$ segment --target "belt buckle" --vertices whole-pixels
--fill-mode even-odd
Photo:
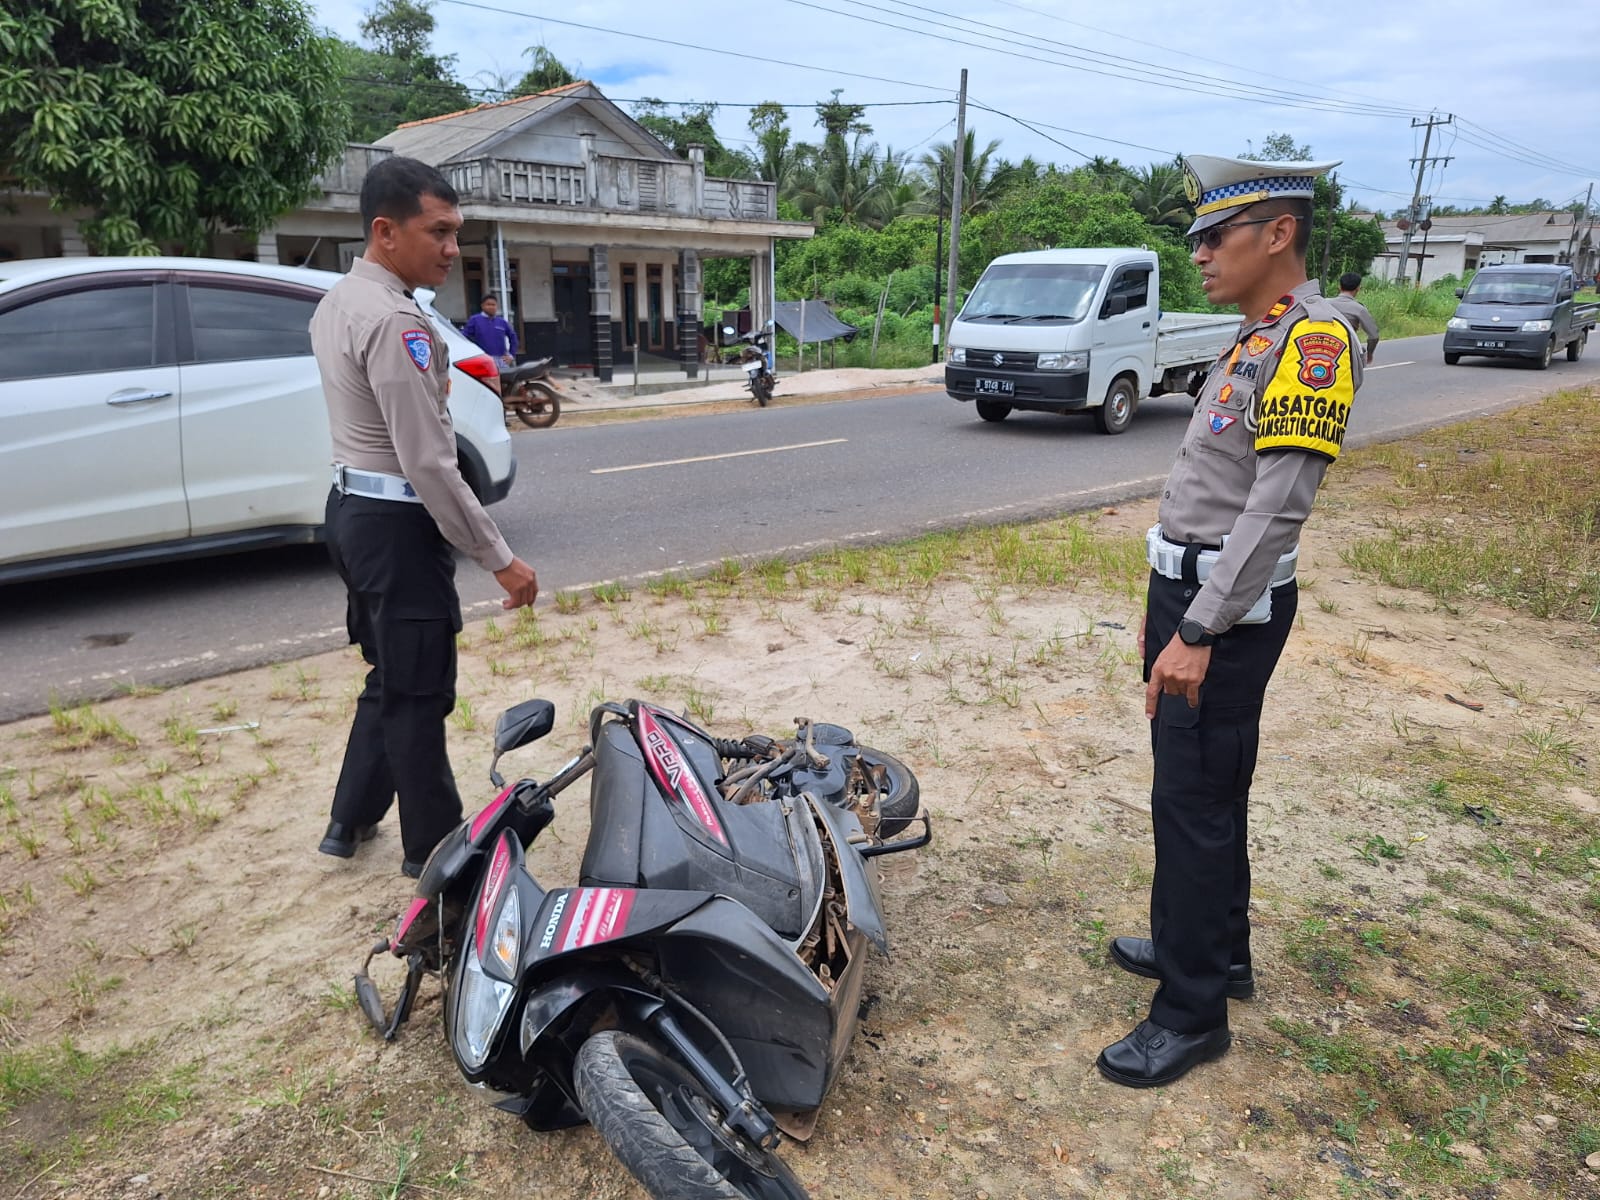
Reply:
[[[349,495],[347,480],[347,465],[342,463],[334,463],[334,485],[342,495]]]

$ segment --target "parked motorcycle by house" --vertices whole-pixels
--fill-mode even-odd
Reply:
[[[656,1200],[804,1200],[806,1192],[776,1153],[781,1133],[806,1140],[848,1050],[860,1015],[868,948],[888,946],[871,857],[916,849],[932,839],[913,773],[892,756],[860,744],[841,726],[800,720],[792,737],[722,739],[665,710],[638,700],[600,704],[589,715],[589,745],[548,780],[522,779],[507,787],[495,768],[501,755],[544,736],[554,725],[554,705],[534,699],[506,711],[497,722],[491,780],[504,790],[436,847],[393,937],[376,945],[355,980],[361,1009],[387,1040],[407,1018],[426,974],[442,979],[444,1028],[456,1063],[468,1082],[503,1094],[497,1106],[542,1131],[588,1122]],[[546,889],[527,868],[526,851],[555,816],[554,797],[590,774],[590,829],[578,885]],[[384,952],[407,962],[406,980],[393,1014],[387,1014],[367,969]]]
[[[500,374],[502,403],[507,411],[514,414],[526,425],[532,428],[547,428],[556,423],[560,413],[561,391],[549,374],[554,358],[547,357],[514,367]]]
[[[734,361],[742,365],[747,375],[747,387],[758,404],[764,407],[772,397],[775,389],[776,377],[769,365],[769,352],[773,328],[770,320],[763,328],[740,335],[731,327],[723,327],[724,338],[734,338],[740,344]]]

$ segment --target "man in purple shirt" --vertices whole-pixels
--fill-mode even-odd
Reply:
[[[485,296],[481,303],[481,311],[470,318],[464,328],[465,335],[504,367],[513,366],[518,348],[517,336],[511,324],[505,318],[498,316],[498,297],[492,293]]]

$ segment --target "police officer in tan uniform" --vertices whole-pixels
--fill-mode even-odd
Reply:
[[[461,804],[445,747],[445,718],[455,705],[456,635],[462,624],[451,545],[494,574],[506,593],[504,608],[532,605],[538,592],[535,572],[512,551],[461,476],[447,402],[449,363],[446,348],[411,294],[414,287],[441,285],[459,254],[456,235],[462,224],[456,191],[435,169],[414,159],[393,156],[370,169],[359,203],[367,239],[366,253],[320,302],[310,325],[330,418],[335,475],[324,520],[331,559],[347,587],[348,632],[371,667],[357,707],[321,853],[347,858],[369,837],[398,794],[404,873],[416,877],[432,848],[461,820]]]
[[[1264,694],[1296,614],[1295,566],[1300,529],[1328,466],[1340,452],[1362,367],[1349,328],[1305,271],[1313,180],[1336,164],[1268,163],[1199,156],[1186,159],[1186,174],[1197,217],[1188,233],[1206,293],[1214,303],[1238,305],[1243,319],[1235,344],[1212,366],[1165,487],[1147,547],[1152,568],[1141,640],[1154,759],[1152,802],[1156,863],[1151,892],[1151,939],[1117,937],[1110,954],[1126,971],[1160,980],[1147,1020],[1101,1053],[1097,1065],[1105,1077],[1133,1088],[1166,1084],[1230,1048],[1227,999],[1253,995],[1248,914],[1247,809]]]

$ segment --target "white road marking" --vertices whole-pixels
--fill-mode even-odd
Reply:
[[[1411,365],[1416,365],[1414,360],[1366,366],[1364,370],[1368,372],[1386,369],[1393,367],[1397,367]]]
[[[848,438],[837,438],[790,445],[660,461],[605,468],[592,469],[591,474],[604,474],[720,460],[753,455],[766,454],[845,443]]]

